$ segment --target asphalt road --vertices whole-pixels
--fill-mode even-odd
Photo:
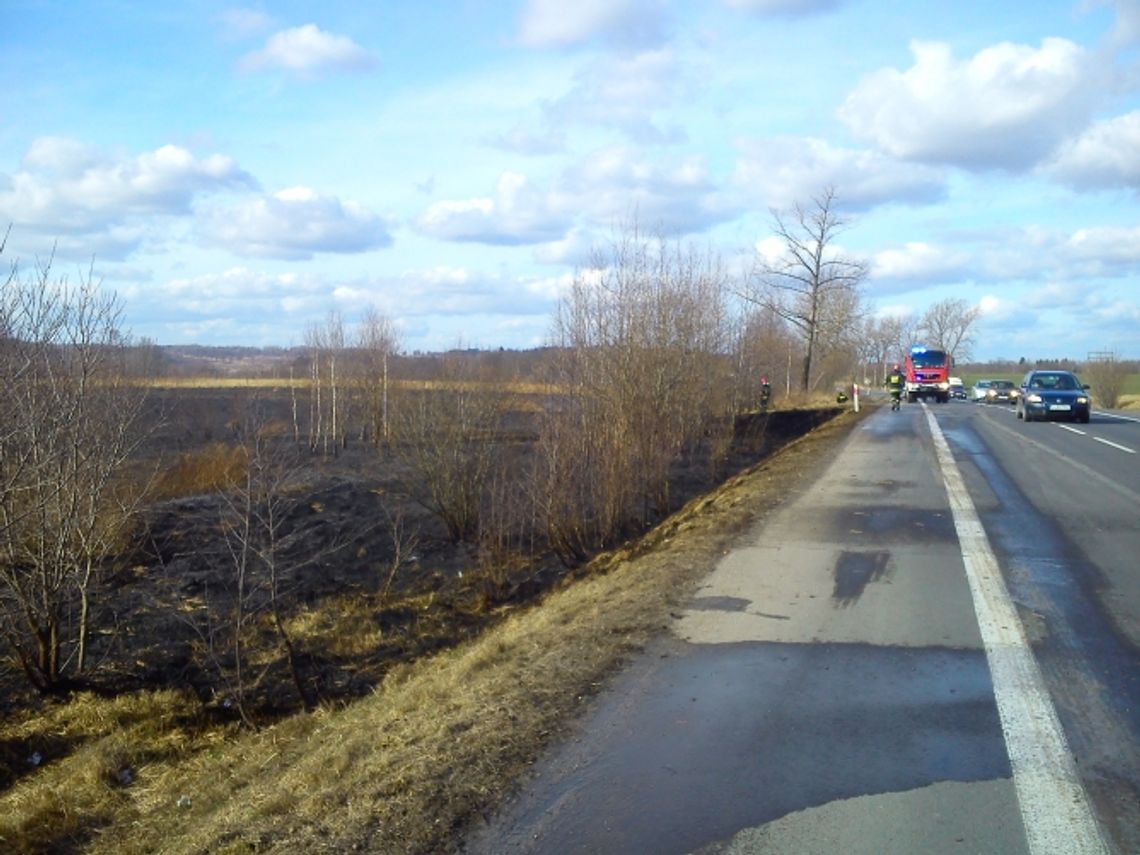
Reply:
[[[470,853],[876,853],[1135,853],[1140,845],[1140,421],[1097,412],[1089,425],[1022,424],[1008,406],[955,403],[880,410],[859,425],[823,476],[726,554],[670,629],[599,697],[575,739],[550,754],[520,797],[467,845]]]

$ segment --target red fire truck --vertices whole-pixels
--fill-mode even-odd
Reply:
[[[928,348],[922,345],[914,345],[910,349],[905,358],[906,390],[908,403],[913,403],[919,398],[934,397],[938,402],[943,403],[949,400],[949,378],[952,365],[952,358],[942,350]]]

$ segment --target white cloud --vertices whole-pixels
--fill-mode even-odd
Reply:
[[[815,194],[825,185],[837,188],[838,201],[846,208],[862,209],[886,202],[926,203],[936,201],[943,196],[945,179],[940,170],[922,165],[901,163],[876,152],[835,147],[823,139],[814,138],[777,137],[761,140],[744,140],[737,143],[740,154],[732,182],[753,200],[758,199],[769,207],[786,208]]]
[[[1101,277],[1140,276],[1140,226],[1132,227],[1097,227],[1080,229],[1072,233],[1061,245],[1059,253],[1066,269],[1074,276]]]
[[[909,242],[902,247],[884,250],[877,253],[872,257],[870,275],[873,280],[900,280],[910,283],[927,283],[951,281],[963,277],[970,259],[969,254],[959,250],[951,250],[924,242]]]
[[[329,34],[310,23],[302,26],[277,32],[269,38],[264,48],[247,54],[241,61],[241,68],[248,70],[279,69],[303,75],[312,74],[326,69],[347,70],[366,70],[376,65],[375,57],[348,37]]]
[[[804,16],[828,11],[838,8],[844,0],[725,0],[728,6],[746,11],[763,15]]]
[[[239,255],[293,259],[308,259],[315,253],[357,253],[391,245],[391,239],[383,219],[358,203],[342,201],[336,197],[320,194],[308,187],[294,187],[256,199],[235,207],[217,208],[205,214],[203,228],[206,239]]]
[[[0,177],[0,221],[13,224],[16,232],[32,232],[51,242],[59,239],[60,254],[67,255],[74,251],[122,259],[158,228],[155,215],[175,216],[190,214],[195,198],[215,192],[256,188],[256,181],[229,157],[214,154],[201,159],[182,147],[168,145],[134,156],[108,154],[74,139],[43,136],[32,143],[16,174]]]
[[[257,300],[267,296],[281,298],[299,293],[319,291],[322,285],[310,279],[291,274],[269,274],[238,266],[220,272],[170,280],[162,287],[162,298],[183,301],[194,301],[208,307],[220,301]]]
[[[534,252],[535,261],[546,264],[568,265],[572,267],[579,267],[588,263],[595,244],[585,229],[575,227],[568,232],[565,238],[538,246]]]
[[[611,230],[635,218],[643,229],[652,230],[661,229],[667,235],[678,235],[702,231],[739,213],[740,209],[726,199],[709,174],[703,158],[694,156],[658,162],[649,161],[645,151],[628,147],[616,146],[597,150],[564,172],[552,193],[553,205],[556,209],[580,213],[587,222],[605,230]]]
[[[519,25],[519,39],[522,44],[534,48],[577,45],[598,38],[621,44],[650,44],[659,42],[662,35],[662,6],[659,0],[578,0],[570,4],[562,0],[528,0]]]
[[[522,174],[507,171],[500,178],[493,196],[435,202],[415,222],[422,233],[442,239],[499,245],[548,244],[564,240],[572,226],[591,226],[608,232],[636,219],[642,228],[672,235],[701,231],[737,213],[723,200],[700,158],[687,158],[664,164],[649,163],[640,151],[625,146],[597,150],[562,173],[547,190],[535,186]]]
[[[984,318],[989,321],[1001,321],[1010,320],[1024,313],[1018,300],[1010,300],[994,295],[984,295],[977,304]]]
[[[618,128],[637,141],[647,143],[678,142],[686,136],[680,127],[661,129],[653,122],[654,112],[672,105],[679,98],[681,83],[676,54],[670,47],[591,60],[577,76],[574,87],[562,97],[551,102],[546,111],[547,120],[556,127],[579,124]]]
[[[424,233],[440,239],[506,245],[537,243],[561,238],[570,223],[567,217],[551,209],[548,198],[521,173],[507,172],[501,175],[493,197],[438,202],[429,207],[417,220],[417,226]]]
[[[968,168],[1003,168],[1013,170],[1027,169],[1087,122],[1096,81],[1093,66],[1081,47],[1063,38],[1046,38],[1039,49],[1005,42],[982,50],[966,61],[955,60],[948,44],[916,41],[910,45],[915,62],[909,70],[883,69],[863,78],[841,106],[839,116],[857,136],[897,158],[959,165]]]
[[[1079,137],[1065,144],[1042,170],[1077,188],[1116,188],[1127,185],[1140,189],[1140,111],[1133,112],[1094,124]]]
[[[130,212],[161,213],[186,213],[195,194],[214,190],[255,186],[254,180],[229,157],[214,155],[201,159],[181,147],[169,145],[132,157],[104,155],[94,148],[71,139],[48,137],[35,140],[23,160],[23,169],[9,178],[7,191],[0,195],[0,215],[35,224],[61,222],[67,224],[88,223],[95,226],[107,218],[116,219]]]

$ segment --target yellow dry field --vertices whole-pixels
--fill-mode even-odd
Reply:
[[[308,388],[312,385],[308,377],[288,378],[195,377],[172,377],[149,380],[144,385],[157,389],[267,389]],[[555,385],[515,380],[499,382],[409,380],[395,379],[390,381],[390,388],[408,390],[495,390],[518,394],[557,394],[560,390]],[[351,385],[352,380],[345,380],[346,385]]]

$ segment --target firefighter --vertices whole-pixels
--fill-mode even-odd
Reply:
[[[889,392],[891,399],[891,407],[893,411],[899,408],[905,384],[905,376],[898,363],[895,363],[891,371],[888,373],[885,384]]]

